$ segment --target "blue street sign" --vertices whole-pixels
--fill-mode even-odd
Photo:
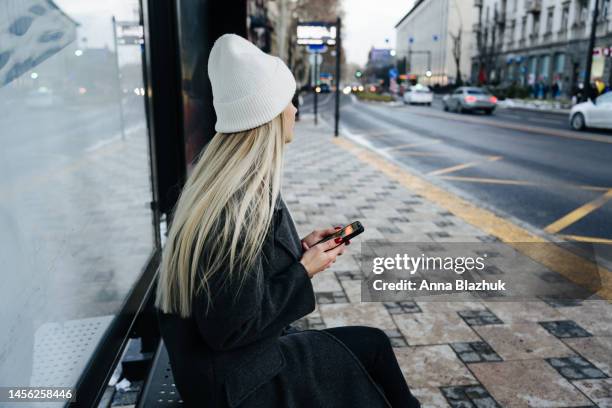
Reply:
[[[432,37],[433,41],[438,41],[439,37],[437,34],[434,34]]]
[[[312,44],[308,45],[308,51],[311,52],[315,53],[318,52],[325,52],[327,48],[326,47],[324,44]]]
[[[396,68],[390,68],[388,72],[390,78],[397,78],[398,74],[398,72]]]

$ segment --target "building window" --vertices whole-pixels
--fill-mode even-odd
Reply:
[[[526,33],[527,22],[527,18],[528,17],[524,16],[521,21],[521,33],[520,37],[521,39],[525,39]]]
[[[535,82],[537,63],[536,57],[532,56],[530,56],[528,60],[528,68],[527,83],[531,85],[533,85]]]
[[[540,18],[539,14],[534,14],[533,17],[532,26],[532,30],[531,37],[535,39],[536,38],[538,37],[540,29]]]
[[[548,34],[552,32],[553,23],[554,13],[554,7],[549,7],[548,10],[547,14],[546,27],[546,33]]]
[[[579,26],[583,26],[585,25],[588,13],[588,4],[586,0],[578,0],[576,3],[576,10],[575,25]]]
[[[565,54],[561,53],[557,53],[554,57],[554,72],[557,74],[561,74],[564,72],[565,68]]]
[[[569,21],[569,3],[564,3],[562,7],[560,30],[562,32],[563,32],[567,30]]]
[[[600,5],[599,16],[599,20],[602,21],[607,21],[608,19],[608,14],[610,7],[610,0],[601,0]]]
[[[541,55],[539,58],[540,61],[539,66],[539,80],[546,81],[544,82],[548,81],[549,77],[550,55]]]

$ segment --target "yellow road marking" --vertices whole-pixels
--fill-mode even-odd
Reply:
[[[544,230],[549,233],[556,233],[583,218],[592,212],[603,206],[606,202],[612,198],[612,188],[603,195],[589,202],[567,214],[561,218],[547,226]]]
[[[586,236],[574,235],[568,235],[560,234],[559,236],[565,239],[581,242],[600,244],[605,244],[612,245],[612,239],[607,239],[603,238]]]
[[[527,186],[553,187],[558,188],[563,188],[578,189],[592,191],[608,191],[611,187],[604,187],[573,184],[545,184],[537,183],[525,180],[500,179],[494,178],[464,177],[462,176],[441,176],[440,178],[447,180],[456,181],[472,182],[476,183],[493,184],[518,185]]]
[[[445,168],[429,172],[428,175],[439,175],[451,173],[457,171],[464,169],[473,167],[481,164],[488,161],[497,161],[503,158],[500,156],[489,156],[483,161],[478,161],[470,162]]]
[[[608,301],[612,301],[612,272],[574,253],[555,245],[550,245],[550,241],[523,228],[482,208],[478,207],[464,199],[438,187],[400,167],[386,160],[379,155],[355,144],[345,138],[334,138],[333,142],[392,179],[397,181],[412,192],[420,195],[437,205],[446,209],[465,221],[486,233],[497,238],[546,267],[564,276],[577,284],[594,292]],[[547,244],[544,249],[536,243]]]
[[[391,151],[396,150],[413,147],[425,146],[440,143],[440,140],[436,139],[432,140],[420,142],[418,142],[403,144],[399,145],[385,148],[384,150],[387,151]]]
[[[549,136],[589,141],[612,144],[612,138],[608,136],[599,135],[591,133],[576,134],[568,130],[556,129],[551,129],[542,127],[517,124],[506,122],[482,119],[471,117],[462,116],[454,114],[439,114],[421,111],[416,114],[464,122],[489,125],[508,129],[517,130]]]

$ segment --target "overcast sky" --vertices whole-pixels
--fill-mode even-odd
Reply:
[[[343,37],[347,60],[361,65],[365,65],[370,47],[395,47],[395,33],[394,26],[410,9],[415,0],[342,0],[345,17],[343,24]],[[56,4],[71,16],[81,23],[79,37],[87,37],[89,47],[102,47],[108,44],[112,49],[112,33],[110,29],[110,17],[113,13],[120,19],[133,19],[133,9],[138,4],[137,0],[107,0],[103,2],[85,2],[81,0],[56,0]],[[384,39],[390,39],[387,44]]]
[[[395,47],[395,25],[410,9],[415,0],[342,0],[345,13],[345,20],[342,27],[345,31],[342,36],[346,53],[347,61],[356,63],[363,66],[367,60],[367,56],[371,46],[378,47]],[[389,42],[384,41],[388,38]]]

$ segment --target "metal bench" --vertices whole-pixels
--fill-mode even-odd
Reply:
[[[171,369],[168,354],[165,346],[163,340],[160,340],[159,345],[154,356],[149,373],[146,379],[138,402],[137,407],[142,408],[152,408],[161,407],[165,408],[176,407],[183,407],[184,405],[174,383],[173,375]]]

